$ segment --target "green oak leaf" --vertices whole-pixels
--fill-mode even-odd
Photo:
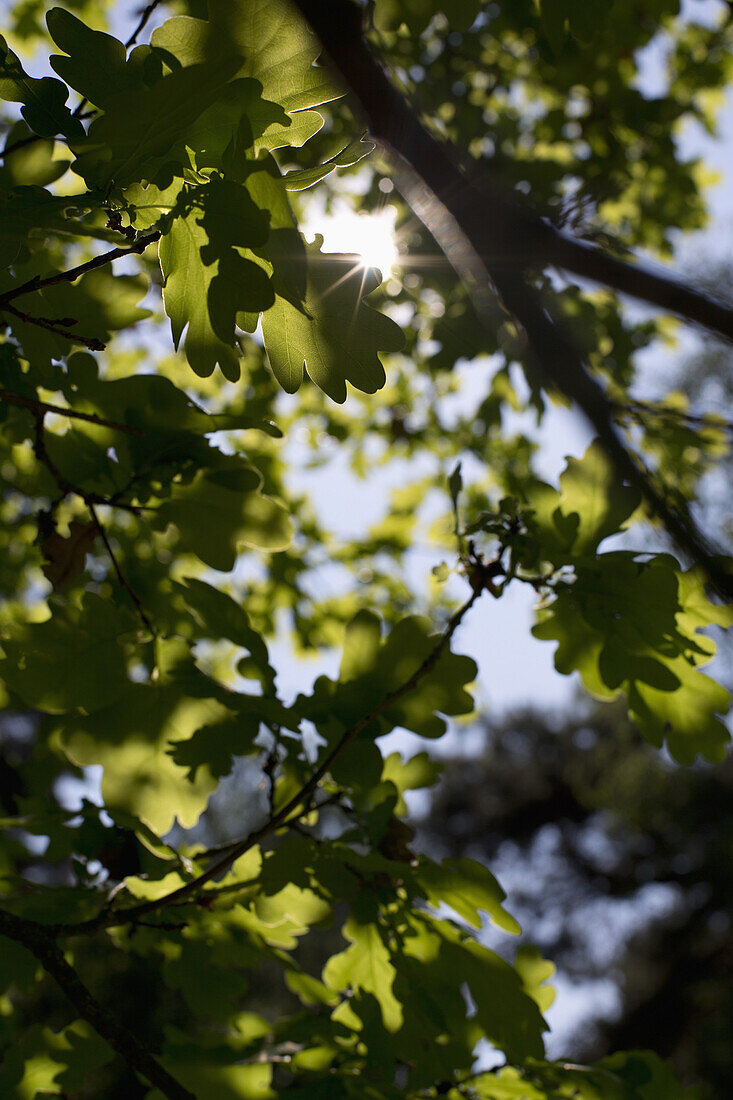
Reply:
[[[67,720],[62,728],[62,743],[70,759],[80,766],[94,764],[103,766],[102,792],[105,803],[111,810],[132,814],[159,835],[165,834],[177,820],[185,828],[196,823],[216,785],[216,780],[204,762],[194,774],[174,761],[170,751],[175,742],[185,742],[203,726],[226,718],[230,713],[218,700],[189,697],[178,681],[164,677],[157,682],[129,684],[115,704],[89,715]]]
[[[229,595],[197,578],[185,576],[182,583],[176,583],[175,588],[181,595],[184,602],[195,617],[200,629],[200,636],[217,640],[225,638],[249,651],[250,659],[247,666],[256,670],[261,678],[264,686],[274,689],[275,671],[270,664],[267,647],[261,635],[252,628],[245,609]]]
[[[543,1013],[553,1004],[555,997],[555,992],[554,988],[545,984],[556,972],[556,968],[553,963],[543,958],[538,949],[528,944],[523,944],[517,951],[515,958],[514,965],[523,982],[525,989],[535,1001]]]
[[[288,191],[298,191],[306,189],[325,178],[338,168],[352,166],[367,156],[374,150],[375,146],[373,142],[366,140],[362,137],[348,145],[332,158],[323,164],[314,167],[287,172],[284,177],[284,185]]]
[[[554,666],[565,675],[577,670],[587,690],[600,699],[612,699],[622,691],[627,695],[630,712],[641,733],[658,748],[666,740],[672,755],[682,763],[692,763],[697,752],[711,760],[722,760],[729,734],[717,715],[728,711],[729,693],[698,669],[710,661],[716,650],[713,640],[698,633],[699,627],[713,622],[730,624],[733,620],[733,609],[710,605],[706,618],[703,582],[699,570],[681,574],[674,558],[659,554],[651,561],[638,560],[632,552],[621,551],[601,555],[576,568],[576,582],[557,589],[554,601],[539,613],[539,621],[532,631],[538,639],[559,641]]]
[[[390,1031],[398,1031],[403,1021],[402,1007],[392,991],[395,973],[389,949],[385,943],[379,925],[375,922],[361,923],[352,916],[346,922],[342,929],[344,937],[351,942],[346,950],[330,957],[323,971],[322,980],[327,987],[335,991],[363,991],[373,994],[380,1006],[384,1026]]]
[[[208,309],[211,326],[214,332],[223,343],[232,338],[239,313],[245,312],[258,312],[271,306],[275,296],[269,278],[259,265],[231,250],[219,257],[217,273],[211,281],[208,290]]]
[[[315,244],[307,247],[306,292],[302,306],[296,306],[278,293],[274,306],[263,315],[262,322],[265,346],[274,375],[287,393],[295,392],[301,384],[304,371],[334,401],[343,403],[347,395],[346,381],[363,392],[374,393],[384,385],[385,375],[378,353],[400,351],[404,343],[402,331],[394,321],[365,304],[363,298],[377,288],[378,282],[373,270],[365,269],[356,256],[321,253],[322,237],[316,236]]]
[[[384,759],[381,776],[382,781],[392,783],[400,794],[395,809],[396,816],[406,816],[408,811],[404,796],[405,791],[430,787],[436,783],[442,771],[443,765],[429,756],[427,752],[417,753],[403,761],[400,752],[393,752]]]
[[[604,539],[620,531],[639,505],[640,495],[637,489],[625,485],[620,481],[599,441],[594,440],[580,459],[569,457],[565,470],[560,476],[560,491],[541,483],[536,485],[528,495],[527,502],[533,513],[533,522],[540,534],[543,556],[560,566],[573,558],[594,553]]]
[[[618,532],[640,504],[640,494],[638,489],[622,484],[599,440],[594,440],[580,459],[569,458],[565,470],[560,476],[561,497],[559,507],[564,516],[577,516],[579,520],[571,550],[575,556],[593,553],[604,539]]]
[[[235,54],[240,65],[233,76],[254,78],[262,85],[263,115],[259,117],[256,102],[248,111],[254,133],[260,135],[255,142],[255,152],[291,144],[299,147],[322,126],[322,120],[319,114],[308,109],[340,97],[344,91],[334,83],[329,67],[313,65],[320,52],[318,40],[293,5],[284,0],[210,0],[208,21],[182,16],[172,18],[152,35],[152,45],[173,54],[185,67],[219,57],[224,60]],[[271,119],[272,103],[279,105],[291,117],[284,121]]]
[[[25,73],[19,59],[8,46],[4,38],[0,35],[0,99],[22,103],[21,114],[32,131],[42,137],[49,138],[62,133],[68,140],[78,140],[84,137],[84,129],[81,122],[71,114],[69,108],[65,106],[69,91],[62,82],[52,77],[32,78]]]
[[[260,208],[253,200],[249,192],[241,183],[214,175],[204,188],[191,189],[186,192],[186,198],[193,207],[199,207],[201,211],[200,223],[209,241],[202,250],[202,258],[207,266],[235,247],[255,248],[264,244],[269,236],[269,212]]]
[[[160,243],[159,251],[164,283],[164,305],[171,322],[174,344],[178,346],[185,328],[184,348],[190,365],[201,377],[208,377],[218,364],[227,379],[235,382],[239,376],[239,357],[235,334],[235,323],[237,312],[266,310],[274,300],[274,292],[262,267],[240,254],[234,246],[251,248],[263,244],[268,235],[268,215],[255,204],[246,188],[240,184],[215,178],[208,185],[183,189],[178,198],[178,212]],[[231,238],[227,232],[227,224],[234,230]]]
[[[170,523],[175,525],[187,552],[194,553],[206,564],[225,573],[234,567],[238,547],[243,545],[271,551],[286,549],[293,533],[285,507],[257,491],[262,478],[252,468],[238,462],[228,469],[199,469],[192,481],[185,483],[175,482],[171,487],[171,494],[159,505],[150,523],[155,529],[164,530]]]
[[[526,992],[521,978],[517,971],[495,953],[461,932],[446,921],[432,920],[431,924],[442,940],[440,959],[452,982],[459,985],[465,981],[469,987],[476,1006],[476,1018],[486,1036],[513,1061],[521,1061],[529,1057],[541,1057],[544,1049],[542,1036],[547,1026],[534,999]]]
[[[121,189],[142,179],[153,179],[157,173],[171,158],[171,149],[200,114],[219,97],[236,68],[236,61],[227,65],[202,64],[180,69],[161,77],[153,86],[116,96],[103,115],[92,123],[73,169],[84,178],[90,188],[104,189],[111,184]]]
[[[598,1075],[611,1074],[625,1085],[632,1095],[636,1094],[643,1100],[697,1100],[699,1093],[697,1088],[684,1086],[678,1081],[671,1063],[663,1061],[654,1051],[634,1051],[613,1053],[597,1062]]]
[[[0,1072],[0,1088],[3,1096],[27,1099],[38,1096],[67,1095],[80,1089],[86,1084],[90,1073],[109,1062],[114,1052],[86,1020],[77,1020],[58,1032],[36,1023],[27,1028],[17,1044],[5,1052]]]
[[[517,922],[504,908],[502,903],[506,895],[495,878],[486,867],[474,860],[464,858],[442,861],[438,863],[422,858],[415,874],[415,879],[431,906],[438,907],[443,904],[450,906],[456,913],[474,927],[481,928],[480,910],[486,912],[497,926],[512,934],[518,935],[522,931]]]
[[[339,1004],[332,1018],[360,1032],[372,1064],[382,1060],[381,1072],[389,1078],[397,1061],[410,1063],[410,1090],[429,1087],[443,1073],[465,1066],[467,1071],[474,1059],[473,1050],[479,1039],[489,1039],[513,1060],[542,1057],[545,1023],[533,998],[525,991],[522,980],[514,968],[447,921],[440,921],[413,910],[400,924],[400,932],[390,953],[377,949],[374,965],[363,976],[353,947],[339,957],[333,988],[342,989],[350,981],[355,995]],[[468,986],[477,1013],[467,1018],[461,986]],[[324,981],[329,982],[332,959],[324,972]],[[376,988],[370,996],[367,986]],[[371,1001],[381,998],[379,1007]],[[391,1002],[394,997],[400,1013]]]
[[[248,168],[247,158],[257,151],[263,132],[278,130],[288,135],[285,144],[294,145],[303,144],[312,133],[305,134],[299,142],[298,124],[294,124],[280,105],[263,99],[261,95],[262,86],[258,80],[245,77],[232,80],[216,101],[208,108],[187,128],[184,139],[185,146],[192,156],[197,169],[223,169],[235,179],[244,177]],[[314,112],[303,112],[297,119],[313,116]],[[317,115],[319,128],[322,120]]]
[[[262,721],[270,718],[270,713],[259,697],[251,697],[249,708],[236,701],[247,697],[239,696],[232,700],[232,707],[236,707],[236,714],[229,715],[201,726],[193,735],[184,740],[172,742],[169,751],[172,758],[179,767],[186,769],[189,778],[194,781],[200,768],[205,768],[208,773],[218,779],[230,773],[234,762],[234,758],[256,754],[262,750],[255,740],[259,732]]]
[[[168,446],[176,440],[185,440],[190,453],[195,453],[194,442],[202,436],[223,430],[256,429],[276,438],[283,434],[273,423],[247,414],[211,413],[193,402],[187,393],[167,378],[154,374],[140,374],[114,378],[99,378],[95,358],[81,351],[67,357],[67,371],[75,388],[74,409],[97,414],[116,423],[122,423],[138,430],[141,435],[129,435],[123,440],[113,430],[89,426],[88,430],[107,443],[113,437],[118,456],[124,447],[129,448],[131,464],[149,465],[162,446]],[[200,453],[206,454],[210,450],[205,444]]]
[[[68,11],[58,7],[50,10],[46,17],[49,32],[56,45],[68,55],[52,55],[49,59],[51,66],[69,86],[73,88],[97,107],[105,109],[121,94],[139,90],[143,84],[143,70],[139,60],[149,54],[149,47],[138,47],[128,58],[124,44],[109,34],[94,30]]]
[[[314,722],[326,736],[335,737],[339,729],[350,725],[362,717],[369,708],[364,701],[371,700],[373,706],[409,680],[438,643],[439,635],[431,634],[431,624],[421,617],[407,617],[396,624],[386,637],[382,638],[379,617],[365,610],[359,613],[347,627],[339,681],[334,682],[322,676],[315,682],[312,697],[299,696],[296,704],[303,716]],[[382,735],[398,725],[425,737],[438,738],[445,732],[446,723],[442,715],[454,716],[470,713],[474,704],[465,686],[476,677],[476,664],[471,658],[455,654],[446,646],[434,666],[411,690],[385,708],[375,720],[373,729],[364,735],[372,740],[376,728]]]
[[[44,622],[13,626],[1,643],[5,656],[0,662],[0,679],[29,705],[52,714],[60,714],[82,708],[90,713],[107,706],[122,695],[128,687],[125,642],[133,639],[141,624],[132,612],[88,592],[80,608],[54,600],[48,601],[53,614]]]
[[[3,184],[7,184],[8,188],[30,186],[43,188],[54,182],[67,171],[70,163],[68,159],[54,157],[54,149],[56,144],[53,139],[40,139],[33,135],[34,140],[28,142],[32,135],[30,129],[24,122],[18,122],[8,132],[5,145],[8,147],[28,141],[27,145],[17,148],[12,155],[4,159],[2,175]],[[35,218],[32,227],[36,229]]]
[[[562,1094],[555,1093],[552,1099],[548,1092],[534,1081],[528,1080],[524,1073],[513,1067],[506,1067],[499,1071],[473,1077],[471,1083],[476,1095],[476,1100],[553,1100]],[[581,1100],[584,1095],[581,1090],[574,1094],[577,1100]],[[602,1100],[602,1094],[594,1093],[594,1100]]]

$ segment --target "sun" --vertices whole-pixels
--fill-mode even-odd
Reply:
[[[370,214],[360,214],[345,206],[330,214],[323,214],[311,227],[324,237],[323,250],[329,252],[352,253],[359,257],[360,264],[364,267],[378,268],[384,278],[388,277],[398,260],[398,251],[395,233],[396,210],[389,207]]]

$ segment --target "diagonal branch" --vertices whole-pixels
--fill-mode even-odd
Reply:
[[[683,314],[694,305],[689,319],[707,322],[716,331],[733,337],[733,311],[696,293],[645,271],[645,281],[638,279],[639,269],[564,236],[526,207],[508,197],[490,181],[475,181],[459,168],[456,156],[449,147],[432,138],[401,94],[395,89],[361,37],[362,10],[350,0],[294,0],[319,37],[333,65],[356,96],[373,137],[382,142],[396,167],[396,183],[402,188],[401,176],[407,180],[405,196],[467,286],[482,324],[495,328],[485,290],[493,282],[505,306],[526,333],[530,357],[547,381],[573,400],[592,424],[620,476],[636,487],[680,548],[702,565],[719,594],[733,601],[733,578],[690,517],[679,512],[656,486],[641,462],[628,451],[614,424],[612,406],[602,387],[588,372],[571,337],[546,312],[535,288],[527,281],[527,272],[551,264],[574,271],[573,263],[582,259],[583,275],[631,293]]]
[[[143,624],[154,640],[157,641],[157,633],[147,613],[139,596],[128,580],[119,563],[104,525],[99,518],[94,502],[89,499],[84,498],[93,520],[96,525],[121,587],[126,591],[132,600]]]
[[[139,36],[144,29],[153,13],[160,3],[160,0],[152,0],[142,11],[137,25],[125,43],[125,49],[128,50],[135,45]]]
[[[406,681],[384,696],[381,701],[344,732],[334,746],[325,756],[303,787],[260,827],[241,840],[226,846],[226,851],[207,870],[179,888],[160,898],[131,907],[114,911],[103,910],[97,917],[75,924],[49,926],[56,935],[76,935],[93,933],[102,928],[116,927],[136,922],[149,914],[166,907],[192,900],[206,883],[226,872],[235,861],[277,829],[291,824],[300,814],[302,806],[308,803],[321,781],[344,750],[377,718],[396,702],[414,690],[435,666],[462,621],[482,593],[483,587],[476,586],[471,595],[452,615],[445,629],[427,656]]]
[[[35,413],[41,412],[54,414],[91,423],[95,425],[112,429],[135,436],[142,437],[144,433],[141,429],[104,418],[96,414],[80,412],[66,407],[44,402],[0,388],[0,399],[12,405],[27,409]]]
[[[11,144],[0,151],[0,162],[10,155],[22,149],[35,144],[41,141],[53,141],[53,138],[49,139],[35,133],[31,133],[30,135]],[[84,120],[95,115],[96,111],[93,110],[85,112],[74,112],[75,117]]]
[[[87,337],[73,333],[64,326],[68,323],[67,319],[57,319],[37,317],[24,312],[9,304],[5,304],[2,308],[4,312],[11,314],[26,324],[31,324],[74,342],[79,343],[93,351],[103,351],[106,345],[99,339],[95,337]]]
[[[480,176],[459,169],[455,151],[432,137],[422,125],[414,111],[388,79],[362,38],[360,9],[350,0],[293,0],[320,39],[334,67],[358,99],[369,124],[370,133],[415,169],[439,200],[444,210],[455,217],[489,270],[502,265],[523,271],[552,265],[658,307],[733,340],[733,308],[715,300],[672,277],[663,276],[642,265],[623,261],[584,241],[580,241],[560,231],[506,191],[486,173]]]
[[[5,292],[0,295],[0,310],[5,309],[7,304],[18,297],[57,284],[67,282],[73,282],[81,276],[91,271],[104,266],[119,258],[134,254],[141,254],[151,244],[160,239],[161,234],[158,230],[141,237],[128,247],[117,247],[69,270],[58,272],[46,277],[35,276],[26,282]]]
[[[135,1034],[127,1030],[114,1015],[96,1000],[74,969],[66,960],[62,951],[46,927],[34,921],[0,910],[0,934],[20,944],[34,955],[44,969],[56,982],[65,996],[75,1008],[81,1018],[87,1021],[115,1052],[123,1058],[130,1068],[144,1077],[169,1100],[196,1100],[195,1096],[171,1075],[157,1060]]]

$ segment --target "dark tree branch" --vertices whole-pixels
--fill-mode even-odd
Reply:
[[[73,968],[66,960],[62,951],[45,926],[0,909],[0,934],[20,944],[33,954],[47,973],[55,980],[63,993],[76,1010],[132,1069],[143,1076],[169,1100],[196,1100],[195,1096],[175,1079],[153,1056],[144,1044],[118,1021],[115,1016],[97,1001]]]
[[[147,24],[155,9],[159,6],[160,0],[151,0],[143,10],[142,10],[139,21],[135,28],[125,43],[125,49],[128,50],[134,45]]]
[[[11,154],[29,146],[33,145],[40,141],[54,140],[53,139],[45,138],[33,133],[28,136],[15,142],[11,145],[6,147],[0,151],[0,161]],[[94,116],[97,112],[93,110],[88,112],[78,113],[74,112],[75,117],[83,120]]]
[[[50,413],[87,422],[142,438],[144,434],[141,429],[106,419],[95,414],[76,411],[66,407],[40,401],[0,388],[0,400],[4,400],[9,404],[24,408],[36,413]]]
[[[645,265],[626,262],[585,242],[577,240],[552,228],[546,262],[552,265],[615,290],[645,303],[675,314],[685,320],[700,326],[729,340],[733,340],[733,308],[706,295],[671,277],[658,274]]]
[[[81,276],[91,271],[104,266],[119,258],[134,254],[141,254],[151,244],[160,239],[161,235],[160,231],[155,231],[140,238],[130,246],[124,247],[117,247],[69,270],[58,272],[44,278],[36,275],[25,283],[11,289],[0,295],[0,310],[6,309],[7,303],[23,295],[37,291],[56,284],[67,282],[73,282]],[[71,337],[78,340],[78,337]]]
[[[620,260],[584,241],[580,241],[560,231],[506,191],[488,175],[473,175],[460,169],[457,154],[427,132],[404,97],[394,88],[362,38],[361,9],[350,0],[293,0],[319,37],[333,65],[361,104],[371,134],[416,170],[449,214],[454,216],[490,272],[502,265],[524,271],[553,265],[680,316],[733,340],[733,309],[671,278],[660,275],[643,266]]]
[[[93,351],[103,351],[106,345],[99,338],[75,334],[64,326],[69,323],[67,319],[57,319],[37,317],[21,311],[9,304],[5,304],[2,308],[3,312],[9,313],[25,323],[36,326],[84,346]]]
[[[93,520],[96,525],[121,587],[126,591],[132,600],[143,624],[155,641],[157,634],[145,610],[140,598],[124,574],[113,549],[104,525],[99,518],[93,501],[85,498],[88,507]]]
[[[643,422],[645,418],[655,418],[659,420],[667,420],[702,430],[724,431],[733,434],[733,420],[714,414],[700,414],[657,402],[629,398],[625,401],[611,400],[613,407],[621,414]]]
[[[462,171],[453,152],[427,132],[405,99],[392,85],[362,38],[362,11],[350,0],[294,0],[318,36],[330,60],[358,100],[372,135],[384,145],[397,166],[396,183],[401,186],[400,175],[408,181],[406,198],[467,284],[482,323],[495,328],[485,296],[489,282],[494,284],[505,307],[525,331],[531,359],[547,383],[555,386],[579,406],[597,433],[620,477],[636,487],[680,548],[703,567],[719,594],[733,601],[733,578],[690,517],[679,512],[656,486],[641,462],[630,454],[614,426],[612,405],[599,383],[588,373],[571,338],[546,312],[534,287],[528,282],[527,272],[549,265],[562,267],[672,310],[733,338],[733,311],[678,284],[609,257],[590,246],[563,235],[529,209],[506,195],[490,181],[476,181]]]

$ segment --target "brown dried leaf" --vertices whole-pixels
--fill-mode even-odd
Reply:
[[[69,525],[69,536],[63,536],[54,530],[43,538],[40,544],[45,560],[43,572],[57,593],[65,590],[84,569],[86,554],[91,551],[98,532],[98,526],[95,522],[83,523],[73,520]]]

